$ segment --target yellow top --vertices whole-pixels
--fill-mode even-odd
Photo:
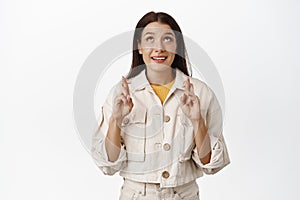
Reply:
[[[163,85],[158,85],[150,84],[153,89],[154,90],[156,94],[159,98],[159,100],[160,98],[162,105],[164,101],[167,96],[170,89],[174,83],[175,81],[175,79],[173,79],[170,83]]]

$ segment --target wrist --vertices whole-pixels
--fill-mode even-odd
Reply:
[[[192,124],[194,128],[198,127],[202,124],[203,118],[201,117],[201,113],[199,117],[199,118],[191,120]]]
[[[119,129],[121,126],[121,124],[123,119],[119,118],[117,118],[112,115],[110,118],[109,123],[114,126],[116,127],[116,125]]]

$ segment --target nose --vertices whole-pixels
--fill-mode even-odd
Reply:
[[[154,50],[157,52],[161,51],[165,51],[165,48],[163,42],[159,40],[160,41],[157,41],[154,47]]]

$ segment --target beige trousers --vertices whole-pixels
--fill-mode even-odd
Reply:
[[[160,188],[160,184],[150,183],[145,183],[137,182],[126,179],[125,179],[123,184],[121,188],[120,200],[183,200],[199,200],[199,188],[195,180],[188,183],[180,186],[168,188]]]

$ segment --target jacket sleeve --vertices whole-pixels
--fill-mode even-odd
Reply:
[[[211,147],[211,159],[209,163],[205,165],[200,161],[196,146],[192,152],[192,158],[198,167],[202,168],[203,172],[207,174],[215,174],[226,166],[230,163],[228,152],[225,141],[223,135],[223,128],[222,111],[215,95],[211,89],[211,96],[208,111],[205,120],[206,121],[207,133],[210,139]]]
[[[98,128],[93,135],[92,142],[92,147],[91,151],[92,157],[95,163],[101,170],[105,175],[112,175],[124,168],[127,159],[126,156],[126,151],[124,147],[124,144],[121,145],[120,153],[118,158],[116,161],[112,162],[108,160],[108,157],[105,144],[105,140],[107,133],[108,129],[108,125],[109,119],[112,113],[112,111],[113,93],[114,90],[112,89],[102,108],[102,110],[100,120],[100,124]]]

